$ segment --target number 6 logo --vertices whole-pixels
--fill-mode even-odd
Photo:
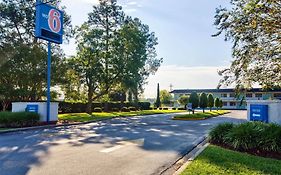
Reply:
[[[56,33],[60,32],[61,28],[60,12],[55,9],[51,9],[49,12],[49,15],[48,24],[51,30]]]

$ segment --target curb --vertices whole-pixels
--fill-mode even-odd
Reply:
[[[0,131],[0,135],[2,134],[16,132],[24,131],[35,130],[43,129],[56,128],[60,127],[73,126],[86,124],[93,123],[101,121],[109,120],[113,119],[122,118],[120,117],[113,117],[109,118],[103,119],[92,120],[94,121],[83,122],[75,123],[65,124],[53,125],[55,124],[51,125],[39,126],[31,127],[21,128],[5,130],[4,131]]]
[[[84,122],[74,123],[66,124],[52,125],[38,126],[32,127],[20,128],[12,129],[1,131],[0,130],[0,135],[2,134],[16,132],[25,131],[34,130],[45,129],[54,128],[70,126],[74,126],[86,124],[100,122],[100,121],[104,121],[114,119],[118,119],[131,117],[142,116],[163,115],[176,114],[174,113],[169,113],[165,114],[156,114],[144,115],[128,116],[112,117],[101,119],[97,119],[92,121]]]
[[[193,147],[189,150],[186,150],[181,157],[176,160],[175,162],[165,169],[158,173],[156,174],[165,175],[178,175],[183,171],[184,171],[187,166],[208,146],[207,139],[208,134],[205,134],[205,135],[199,138],[192,143]]]

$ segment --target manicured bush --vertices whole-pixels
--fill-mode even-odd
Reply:
[[[206,93],[201,93],[199,99],[199,107],[203,109],[203,114],[205,111],[205,109],[208,105],[208,99]]]
[[[169,108],[163,108],[163,110],[169,110]]]
[[[129,110],[132,111],[137,111],[136,107],[129,107]]]
[[[221,124],[212,129],[210,133],[209,134],[209,140],[213,143],[224,143],[224,138],[226,135],[234,126],[232,123],[225,123]]]
[[[36,113],[24,112],[13,112],[15,113],[9,112],[0,112],[0,127],[24,127],[37,125],[40,119],[40,115]]]
[[[124,107],[120,110],[123,112],[130,112],[130,110],[126,107]]]
[[[119,112],[120,111],[119,108],[112,108],[111,112],[112,111],[115,112]]]
[[[234,125],[229,123],[221,124],[216,127],[210,132],[209,139],[211,143],[222,144],[231,147],[236,150],[249,151],[259,152],[264,151],[273,152],[277,152],[281,153],[281,126],[276,124],[269,124],[258,122],[248,122],[240,124]]]
[[[160,110],[163,110],[163,108],[161,107],[157,108]]]
[[[177,110],[177,108],[172,108],[172,110]]]
[[[149,102],[138,102],[138,105],[141,110],[149,110],[151,105],[151,103]]]
[[[178,110],[187,110],[184,108],[178,108]]]
[[[97,108],[94,108],[93,112],[102,112],[102,108],[99,107],[95,107]]]

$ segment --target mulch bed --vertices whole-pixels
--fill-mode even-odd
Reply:
[[[237,151],[243,153],[247,153],[253,155],[267,158],[271,158],[281,160],[281,152],[273,152],[261,150],[254,149],[248,150],[237,150],[232,147],[228,145],[217,143],[212,143],[211,141],[211,144],[219,146],[230,150]]]

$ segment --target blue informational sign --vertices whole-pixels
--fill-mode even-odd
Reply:
[[[62,44],[63,28],[63,12],[47,4],[43,3],[38,3],[36,6],[36,23],[35,36],[42,39],[59,44]]]
[[[263,105],[254,104],[250,105],[250,120],[253,121],[259,121],[266,122],[267,124],[268,120],[268,105]]]
[[[33,112],[38,113],[39,106],[37,105],[27,105],[26,110],[26,112]]]

